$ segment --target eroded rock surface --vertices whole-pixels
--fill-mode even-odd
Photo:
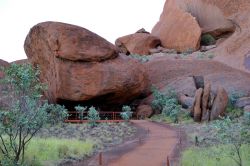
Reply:
[[[131,100],[142,94],[148,85],[145,69],[139,62],[126,56],[118,55],[117,50],[115,46],[96,34],[84,28],[78,26],[56,22],[44,22],[36,25],[31,29],[25,40],[24,48],[30,62],[34,65],[39,65],[41,72],[41,80],[49,85],[46,94],[50,102],[71,101],[86,101],[94,99],[99,102],[120,103]]]
[[[115,43],[117,47],[119,47],[121,52],[122,52],[126,54],[133,54],[144,55],[148,55],[150,54],[150,50],[157,47],[157,46],[161,45],[161,43],[160,39],[147,33],[137,32],[137,33],[121,37],[117,39]]]

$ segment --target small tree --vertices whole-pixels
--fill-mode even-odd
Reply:
[[[128,121],[132,116],[133,111],[132,113],[131,108],[130,106],[129,106],[123,106],[122,108],[122,112],[120,114],[122,118],[122,119]]]
[[[229,157],[233,159],[238,166],[243,166],[242,155],[241,151],[242,145],[246,144],[250,145],[250,133],[249,126],[243,123],[245,123],[246,122],[239,123],[241,122],[234,122],[229,118],[224,118],[223,120],[219,120],[215,121],[210,125],[207,128],[207,130],[210,130],[214,132],[209,134],[204,140],[206,140],[209,144],[213,144],[216,143],[229,145],[230,149],[231,150],[225,149],[225,151],[222,147],[223,153],[227,153],[225,157]]]
[[[84,116],[84,113],[87,108],[88,107],[84,107],[79,105],[77,106],[75,106],[76,111],[79,113],[79,119],[82,120],[83,120]]]
[[[40,83],[39,78],[39,70],[34,70],[32,66],[28,64],[21,65],[13,64],[8,68],[4,69],[5,77],[3,81],[7,88],[7,93],[5,93],[5,96],[8,100],[8,105],[3,108],[0,112],[0,150],[4,158],[1,161],[1,165],[6,165],[5,161],[8,161],[8,165],[19,165],[24,163],[24,159],[25,149],[28,143],[43,126],[48,123],[55,123],[67,117],[66,109],[62,106],[58,105],[51,105],[46,101],[41,99],[43,92],[45,88],[44,84]]]
[[[96,121],[99,120],[100,120],[99,112],[95,109],[96,108],[92,106],[91,108],[90,106],[87,116],[88,121],[89,119],[89,123],[91,127],[95,127],[97,125]]]

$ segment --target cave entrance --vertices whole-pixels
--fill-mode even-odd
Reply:
[[[99,114],[100,120],[97,121],[100,122],[119,122],[123,121],[123,120],[120,113],[121,113],[122,107],[124,105],[114,104],[105,104],[101,102],[91,101],[85,102],[87,101],[76,101],[62,100],[58,100],[57,103],[61,105],[64,105],[67,110],[69,115],[67,120],[66,121],[66,122],[73,123],[84,123],[88,122],[88,121],[87,117],[89,108],[93,106]],[[81,115],[75,108],[75,106],[80,106],[78,105],[82,106],[87,107],[86,111],[84,111]],[[133,120],[137,119],[136,114],[137,113],[133,112],[132,117]]]

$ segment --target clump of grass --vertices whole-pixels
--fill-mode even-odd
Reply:
[[[233,145],[218,145],[220,146],[207,147],[203,148],[197,147],[193,147],[186,150],[182,153],[181,164],[181,166],[230,166],[237,166],[237,165],[234,161],[232,155],[227,153],[231,152],[230,147],[231,149]],[[243,165],[250,165],[250,156],[249,158],[250,150],[250,146],[245,144],[244,146],[243,144],[241,151],[242,155]]]
[[[94,149],[95,142],[88,140],[83,141],[72,139],[64,139],[50,138],[44,139],[38,138],[34,138],[28,145],[28,146],[26,150],[25,161],[28,163],[34,163],[34,161],[39,165],[38,163],[42,163],[46,161],[56,161],[67,158],[71,157],[76,158],[83,158],[83,157],[91,155]]]

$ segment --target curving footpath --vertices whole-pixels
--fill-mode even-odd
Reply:
[[[165,125],[161,125],[156,123],[144,120],[132,121],[134,124],[145,129],[149,131],[148,135],[146,137],[139,140],[141,142],[139,146],[136,146],[136,147],[115,159],[110,161],[106,164],[109,166],[161,166],[166,165],[167,157],[167,156],[171,156],[171,154],[174,150],[175,146],[176,146],[178,141],[176,132]]]

